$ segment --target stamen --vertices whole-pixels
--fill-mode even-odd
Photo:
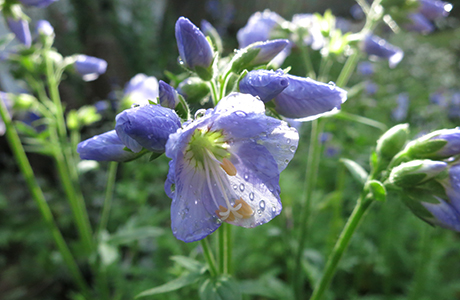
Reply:
[[[223,158],[222,162],[220,165],[225,172],[230,176],[235,176],[237,173],[237,171],[235,167],[231,161],[226,158]]]
[[[229,208],[229,209],[226,208],[221,205],[219,206],[219,210],[216,210],[216,214],[223,220],[221,221],[231,222],[237,219],[245,219],[250,218],[253,214],[254,212],[247,202],[246,202],[241,198],[236,200],[234,206]]]

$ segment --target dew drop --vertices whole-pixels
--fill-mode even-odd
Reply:
[[[332,91],[336,86],[336,84],[334,82],[330,81],[328,84],[329,87]]]
[[[292,146],[289,148],[291,152],[295,152],[296,151],[296,147],[294,146]]]
[[[245,187],[243,183],[242,182],[239,186],[239,189],[242,193],[244,191]]]
[[[276,207],[274,206],[272,206],[272,213],[275,214],[276,212]]]
[[[287,144],[290,144],[291,142],[290,138],[289,140],[288,138],[286,141]]]
[[[259,202],[259,207],[261,211],[262,209],[262,212],[265,208],[265,202],[266,201],[262,200]]]
[[[262,214],[262,210],[258,209],[257,212],[260,216]]]
[[[252,202],[254,199],[254,194],[255,193],[251,192],[249,194],[249,198]]]
[[[272,192],[274,191],[274,187],[270,184],[268,186],[269,191]]]
[[[198,119],[204,116],[206,112],[206,109],[201,109],[197,110],[194,116],[195,119]]]
[[[236,111],[235,114],[240,117],[246,117],[247,116],[245,112],[241,111]]]
[[[246,173],[244,176],[244,178],[247,182],[249,179],[249,174]]]
[[[239,187],[235,184],[233,186],[234,191],[235,190]]]

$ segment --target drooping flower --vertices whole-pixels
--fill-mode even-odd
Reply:
[[[265,102],[269,101],[273,98],[276,112],[285,117],[291,119],[296,119],[299,121],[306,121],[311,120],[340,109],[341,104],[345,102],[347,98],[345,90],[337,87],[332,83],[328,84],[322,83],[311,79],[285,74],[280,70],[276,71],[262,70],[256,70],[248,73],[240,82],[240,90],[259,97]]]
[[[261,41],[266,41],[270,39],[270,32],[277,24],[281,24],[284,20],[283,18],[276,13],[268,10],[263,11],[265,12],[257,12],[250,17],[246,25],[238,31],[237,35],[237,39],[239,43],[239,48],[243,48],[248,46],[253,43]]]
[[[122,142],[131,150],[136,153],[140,152],[144,148],[150,151],[160,153],[164,152],[166,143],[170,134],[175,132],[181,125],[180,119],[174,111],[168,108],[163,107],[159,105],[144,105],[125,110],[116,116],[116,124],[115,128],[118,135]]]
[[[179,102],[179,97],[177,91],[171,86],[165,82],[161,80],[159,82],[159,97],[160,105],[168,108],[173,109],[176,107]]]
[[[46,7],[52,3],[57,1],[59,0],[18,0],[24,5],[38,7],[39,7],[41,8]]]
[[[443,159],[460,154],[460,127],[450,129],[446,129],[438,130],[423,136],[415,140],[408,144],[406,148],[408,152],[411,157],[418,158]]]
[[[438,0],[419,0],[420,4],[419,11],[426,18],[430,20],[434,20],[438,18],[447,17],[452,9],[454,7],[450,3]]]
[[[153,76],[148,76],[141,73],[134,76],[126,85],[124,89],[124,103],[125,101],[128,107],[132,104],[144,105],[149,104],[149,100],[156,103],[159,95],[159,84],[157,79]]]
[[[36,24],[36,30],[37,34],[44,34],[42,35],[50,36],[54,34],[54,29],[51,25],[47,20],[38,20]]]
[[[101,75],[105,73],[107,68],[107,63],[105,60],[95,57],[84,55],[77,55],[75,63],[75,68],[77,72],[81,75],[84,81],[92,81],[96,79]]]
[[[8,17],[7,20],[8,27],[10,28],[11,32],[13,32],[18,40],[20,42],[26,46],[28,48],[31,46],[32,42],[31,33],[29,28],[29,24],[27,20],[21,18],[17,19],[11,18],[13,17]]]
[[[282,208],[280,200],[279,175],[293,157],[298,141],[298,132],[283,121],[266,116],[263,102],[249,94],[233,93],[221,100],[215,108],[207,110],[203,116],[185,125],[184,128],[171,135],[166,145],[166,155],[171,158],[169,174],[164,190],[172,200],[171,213],[172,231],[177,238],[186,242],[192,242],[202,239],[217,229],[223,221],[242,227],[253,227],[266,223],[279,214]]]
[[[377,36],[373,35],[367,35],[363,42],[363,49],[367,54],[383,58],[388,59],[390,68],[394,68],[402,59],[404,55],[402,49],[392,45],[383,39]]]
[[[124,150],[125,146],[118,136],[115,130],[112,130],[93,137],[79,143],[76,151],[80,154],[80,158],[85,160],[108,161],[113,161],[122,162],[131,160],[139,156],[139,154],[132,152]]]
[[[175,35],[180,56],[184,65],[189,69],[197,73],[199,77],[205,80],[210,80],[213,74],[212,65],[214,54],[211,46],[202,32],[188,19],[184,17],[180,17],[177,21],[175,27]]]

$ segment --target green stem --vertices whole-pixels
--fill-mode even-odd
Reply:
[[[111,209],[113,196],[116,177],[118,164],[117,162],[110,162],[109,165],[107,180],[106,192],[102,211],[99,226],[97,232],[97,239],[102,231],[106,229]]]
[[[225,74],[223,81],[223,83],[222,87],[220,91],[220,99],[221,99],[226,96],[226,94],[227,86],[231,77],[232,73],[233,72],[229,71]]]
[[[320,280],[314,290],[310,300],[317,300],[321,299],[325,291],[329,285],[336,271],[338,264],[350,241],[365,212],[373,201],[368,199],[363,199],[362,195],[358,200],[356,205],[341,234],[332,252],[329,257],[326,265],[325,270]]]
[[[353,114],[345,112],[341,110],[341,111],[331,116],[337,119],[339,119],[356,122],[359,123],[376,128],[384,132],[388,129],[387,125],[383,123],[368,118]]]
[[[232,242],[232,225],[226,223],[223,225],[227,227],[226,236],[226,247],[227,251],[226,252],[227,256],[226,258],[227,272],[225,273],[230,274],[232,273],[232,246],[231,248]]]
[[[416,300],[421,298],[424,293],[424,289],[426,284],[426,271],[428,264],[430,261],[431,249],[432,241],[430,237],[432,228],[423,224],[424,226],[422,233],[421,241],[419,245],[419,251],[420,255],[418,264],[416,272],[414,278],[413,286],[408,298],[410,300]]]
[[[303,38],[303,34],[304,33],[300,34],[299,40],[297,43],[301,51],[301,55],[306,68],[306,76],[309,77],[314,80],[316,79],[316,75],[312,62],[308,46],[305,45]]]
[[[220,99],[221,98],[218,98],[219,93],[218,92],[216,82],[214,80],[210,80],[212,81],[209,81],[210,85],[211,93],[214,106],[216,106]]]
[[[313,191],[316,181],[318,171],[321,152],[321,146],[319,142],[319,136],[322,130],[323,124],[323,120],[319,119],[312,121],[310,144],[306,169],[304,188],[304,195],[302,200],[301,215],[300,220],[301,220],[297,251],[295,255],[295,264],[293,276],[294,290],[297,296],[297,299],[304,299],[302,296],[303,293],[302,288],[303,279],[302,264],[302,256],[307,236],[311,212],[311,203]]]
[[[0,116],[6,127],[6,137],[17,162],[20,169],[26,181],[28,187],[38,207],[42,217],[49,229],[52,235],[58,249],[62,257],[77,285],[84,294],[89,294],[89,288],[74,259],[55,221],[51,211],[48,205],[41,189],[37,182],[16,130],[13,125],[11,119],[3,102],[0,100]]]
[[[360,55],[360,51],[356,50],[355,51],[355,52],[349,56],[343,68],[342,69],[340,74],[336,82],[336,86],[343,87],[347,85],[349,79],[353,72],[358,62]]]
[[[321,82],[326,82],[328,78],[327,77],[333,62],[328,55],[324,57],[322,57],[320,65],[320,67],[318,79]]]
[[[221,226],[218,233],[219,233],[218,237],[219,261],[219,273],[222,274],[228,274],[229,249],[228,240],[228,224],[224,222]]]
[[[209,271],[212,277],[216,277],[218,273],[214,256],[211,250],[209,245],[208,238],[206,238],[199,241],[203,249],[203,252],[209,268]]]

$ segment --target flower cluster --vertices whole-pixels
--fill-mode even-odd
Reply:
[[[435,131],[410,142],[395,158],[402,163],[392,169],[388,181],[398,188],[406,205],[419,217],[429,223],[460,232],[460,164],[458,160],[460,153],[460,128]]]

